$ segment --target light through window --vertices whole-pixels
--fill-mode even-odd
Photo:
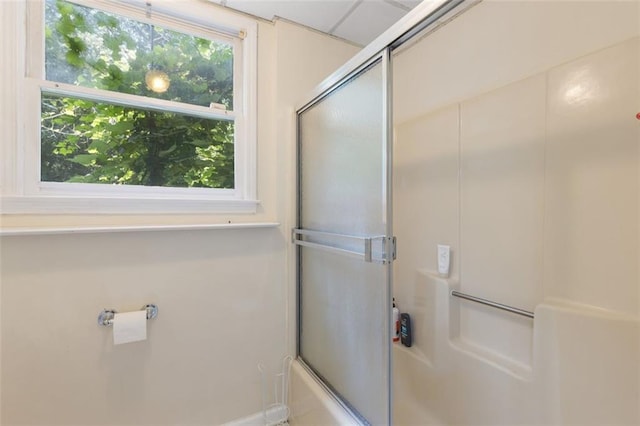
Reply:
[[[42,182],[58,182],[173,187],[234,188],[234,145],[236,134],[234,107],[237,102],[234,95],[234,40],[201,37],[169,29],[151,22],[144,22],[58,0],[47,0],[45,4],[45,80],[56,84],[43,85],[41,89],[41,115],[40,178]]]

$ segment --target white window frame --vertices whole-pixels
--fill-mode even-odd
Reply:
[[[257,106],[256,97],[257,63],[257,22],[240,16],[216,6],[201,2],[153,2],[150,11],[145,1],[89,0],[66,0],[82,6],[90,7],[191,35],[228,41],[234,44],[234,112],[223,111],[202,107],[60,83],[46,81],[44,74],[44,12],[43,1],[27,1],[20,10],[26,16],[23,38],[25,49],[18,49],[18,55],[24,66],[17,66],[18,98],[14,101],[19,108],[15,155],[5,167],[14,171],[15,179],[4,179],[13,185],[3,185],[3,194],[0,212],[4,214],[25,214],[184,213],[255,213],[257,209],[256,172]],[[47,92],[162,111],[170,105],[172,111],[214,119],[233,119],[235,131],[234,148],[234,189],[149,187],[133,185],[117,185],[51,182],[40,182],[41,93]]]

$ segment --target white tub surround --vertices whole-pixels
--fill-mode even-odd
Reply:
[[[458,286],[425,271],[419,271],[415,280],[416,289],[430,303],[416,309],[413,313],[416,323],[415,345],[409,348],[394,344],[394,378],[395,382],[394,425],[431,424],[435,425],[466,424],[570,424],[591,425],[614,424],[638,424],[638,360],[640,356],[640,320],[636,317],[550,298],[535,308],[535,319],[531,320],[534,330],[532,365],[527,366],[467,339],[461,334],[459,318],[461,305],[474,303],[451,297],[450,292]],[[477,304],[472,308],[495,316],[514,315]]]

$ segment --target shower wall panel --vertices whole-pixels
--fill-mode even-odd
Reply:
[[[640,141],[640,122],[635,116],[640,110],[640,41],[635,38],[550,70],[548,74],[548,127],[546,179],[545,280],[545,296],[566,298],[578,302],[635,315],[639,313],[638,299],[634,296],[638,290],[638,148]]]
[[[397,235],[412,237],[401,241],[399,256],[396,261],[394,281],[404,284],[395,287],[395,295],[400,301],[411,300],[417,303],[421,292],[420,285],[404,285],[415,281],[415,264],[433,271],[437,271],[437,244],[445,244],[451,246],[450,278],[456,280],[459,276],[459,199],[458,195],[459,179],[459,107],[455,105],[434,112],[396,128],[396,138],[399,147],[394,152],[394,204],[399,207],[394,212],[395,223],[394,228]],[[416,345],[422,345],[422,339],[417,338]],[[425,328],[417,328],[416,332],[421,333]],[[422,315],[421,311],[416,311],[417,316]],[[401,305],[400,309],[408,308]],[[420,322],[420,318],[414,320]]]
[[[417,395],[413,407],[429,407],[423,416],[447,424],[553,424],[636,424],[640,422],[640,299],[639,264],[640,124],[640,6],[639,2],[483,2],[396,55],[395,62],[395,224],[399,256],[395,266],[394,292],[402,310],[414,314],[414,348],[395,348],[413,372],[395,363],[411,382],[411,393],[396,389],[396,395]],[[451,288],[535,312],[535,321],[449,296]],[[452,249],[452,268],[449,278],[437,279],[436,244],[449,244]]]
[[[532,311],[542,300],[542,259],[545,120],[545,76],[539,75],[479,96],[461,104],[460,136],[461,176],[460,198],[461,214],[460,228],[462,257],[460,288],[463,292]],[[460,307],[460,337],[493,350],[524,366],[530,366],[533,325],[530,320],[517,318],[511,314],[464,302]]]

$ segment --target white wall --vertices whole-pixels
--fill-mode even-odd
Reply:
[[[640,121],[635,118],[640,109],[640,2],[490,2],[478,5],[398,55],[394,64],[396,129],[395,222],[399,256],[395,266],[395,293],[402,309],[414,314],[415,346],[411,351],[423,371],[422,402],[448,424],[499,423],[636,424],[640,419],[638,412],[640,350],[638,238]],[[535,312],[535,322],[445,295],[439,298],[432,277],[436,270],[436,244],[451,244],[454,256],[448,287]],[[455,407],[432,395],[444,386],[457,397]],[[499,413],[482,408],[504,404]]]
[[[262,206],[254,216],[121,216],[117,217],[37,216],[1,217],[3,226],[51,226],[105,224],[177,224],[276,221],[282,226],[262,229],[78,234],[1,237],[0,242],[2,337],[1,409],[3,425],[26,424],[138,425],[149,424],[217,424],[260,411],[261,403],[257,362],[263,362],[274,373],[287,351],[287,247],[292,184],[292,119],[293,103],[358,50],[352,45],[285,22],[259,23],[259,48],[258,191]],[[105,307],[122,311],[135,310],[147,302],[159,305],[159,318],[149,322],[148,341],[113,347],[109,329],[97,326],[97,314]],[[3,41],[16,36],[3,32]],[[11,54],[3,51],[3,58],[10,62]]]

